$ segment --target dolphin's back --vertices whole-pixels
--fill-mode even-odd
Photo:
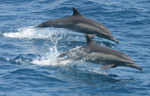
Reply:
[[[65,17],[63,18],[55,19],[44,22],[37,26],[38,27],[49,27],[62,28],[67,28],[71,26],[72,24],[72,22],[68,22],[69,20],[67,19],[71,17]]]

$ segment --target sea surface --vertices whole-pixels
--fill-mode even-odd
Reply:
[[[0,96],[150,96],[150,0],[0,0]],[[57,56],[62,53],[74,48],[82,46],[86,44],[86,40],[83,34],[71,31],[66,29],[60,28],[31,28],[45,21],[58,18],[72,15],[72,7],[77,8],[82,15],[89,18],[93,19],[103,24],[111,31],[113,35],[121,44],[115,44],[114,42],[104,39],[96,37],[93,38],[99,45],[108,47],[122,52],[126,54],[132,58],[137,65],[143,68],[143,72],[138,70],[126,67],[120,67],[104,70],[100,70],[100,65],[90,63],[82,61],[77,61],[65,60],[61,62],[57,62]]]

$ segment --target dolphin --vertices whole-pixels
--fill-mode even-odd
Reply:
[[[62,58],[66,60],[66,59],[81,60],[85,60],[85,61],[97,64],[99,64],[104,65],[100,68],[102,69],[113,68],[119,66],[135,68],[135,69],[142,70],[142,68],[141,68],[135,64],[134,63],[132,59],[130,57],[123,53],[119,51],[114,50],[112,49],[97,45],[93,40],[92,40],[90,35],[86,35],[87,42],[86,45],[79,47],[76,48],[68,51],[59,55],[58,58]]]
[[[80,14],[80,13],[77,9],[73,8],[73,15],[71,16],[66,17],[62,18],[55,19],[44,22],[34,27],[48,27],[63,28],[69,29],[73,31],[87,34],[96,34],[96,36],[101,37],[106,39],[111,40],[118,44],[119,42],[115,39],[110,31],[103,25],[99,23],[98,22],[91,19],[87,18]]]

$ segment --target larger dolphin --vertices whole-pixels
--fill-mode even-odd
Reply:
[[[73,15],[68,17],[61,18],[47,21],[42,23],[35,27],[48,27],[63,28],[70,29],[70,30],[82,33],[89,34],[95,34],[96,36],[111,40],[117,43],[119,43],[112,35],[112,33],[103,25],[91,19],[85,17],[78,12],[77,9],[73,8]]]
[[[102,65],[101,69],[112,68],[119,66],[129,67],[134,68],[140,70],[142,70],[142,68],[138,67],[133,61],[130,57],[123,53],[112,49],[97,45],[89,36],[90,35],[86,35],[87,43],[86,45],[70,50],[67,52],[63,53],[58,56],[58,58],[69,59],[81,60],[85,60],[85,61],[98,64],[102,64],[103,66]]]

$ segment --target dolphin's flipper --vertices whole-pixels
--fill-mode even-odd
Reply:
[[[113,68],[117,66],[116,64],[107,64],[109,65],[105,65],[100,68],[103,69]]]

